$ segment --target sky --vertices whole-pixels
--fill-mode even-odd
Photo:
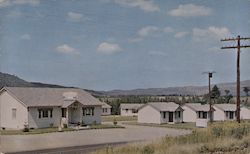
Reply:
[[[250,37],[250,0],[211,0],[207,1],[197,0],[0,0],[0,71],[6,73],[13,74],[28,81],[32,81],[64,85],[96,90],[130,89],[141,88],[158,88],[195,85],[207,85],[207,75],[201,73],[208,71],[216,71],[211,83],[230,82],[236,81],[236,50],[221,50],[221,46],[235,45],[235,42],[221,42],[220,39],[239,36]],[[241,80],[250,80],[250,48],[241,49]],[[243,44],[250,44],[250,40],[241,42]]]

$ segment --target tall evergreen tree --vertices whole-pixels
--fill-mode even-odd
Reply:
[[[216,84],[212,89],[211,92],[210,96],[212,97],[210,98],[214,100],[214,102],[218,101],[218,100],[220,97],[221,93],[218,87],[217,86]]]

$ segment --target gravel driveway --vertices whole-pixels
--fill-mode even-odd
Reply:
[[[0,136],[0,152],[8,152],[27,151],[43,149],[50,149],[63,147],[67,147],[87,145],[91,145],[107,143],[123,142],[142,141],[149,141],[154,140],[167,135],[172,136],[184,135],[192,132],[187,130],[173,129],[155,127],[139,126],[125,125],[126,129],[107,129],[85,130],[69,132],[63,132],[43,134],[31,135],[6,135]]]

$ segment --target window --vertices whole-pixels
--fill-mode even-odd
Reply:
[[[199,111],[198,114],[198,118],[203,119],[207,119],[208,114],[206,113],[208,112]]]
[[[226,114],[227,119],[234,119],[234,112],[232,111],[227,111],[225,112]]]
[[[62,110],[62,117],[65,118],[66,118],[66,110],[68,109],[65,108],[60,109]]]
[[[125,109],[127,114],[128,110],[128,109]]]
[[[88,108],[83,108],[83,116],[94,116],[94,107],[86,107]]]
[[[166,112],[163,112],[163,117],[165,120],[166,116]]]
[[[42,115],[43,118],[47,118],[49,113],[48,110],[43,110]]]
[[[16,119],[16,113],[17,109],[15,108],[13,108],[12,111],[12,119]]]
[[[203,117],[201,118],[206,119],[207,119],[207,112],[203,112]]]
[[[132,113],[138,113],[138,110],[134,109],[132,109]]]
[[[38,118],[50,118],[48,117],[52,118],[53,116],[53,110],[51,109],[38,109]]]
[[[176,118],[181,118],[181,112],[180,111],[176,111]]]
[[[234,119],[234,112],[230,111],[229,114],[229,119]]]
[[[107,108],[103,108],[103,113],[107,113]]]

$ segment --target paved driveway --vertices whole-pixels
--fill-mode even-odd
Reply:
[[[167,135],[172,136],[184,135],[190,133],[190,131],[155,127],[139,126],[135,126],[125,125],[126,129],[103,129],[89,130],[85,130],[70,132],[63,132],[43,134],[31,135],[4,135],[0,137],[1,143],[0,151],[5,152],[29,151],[33,150],[46,149],[50,149],[64,147],[71,147],[76,146],[91,145],[109,143],[124,142],[143,141],[147,141],[154,140]]]

